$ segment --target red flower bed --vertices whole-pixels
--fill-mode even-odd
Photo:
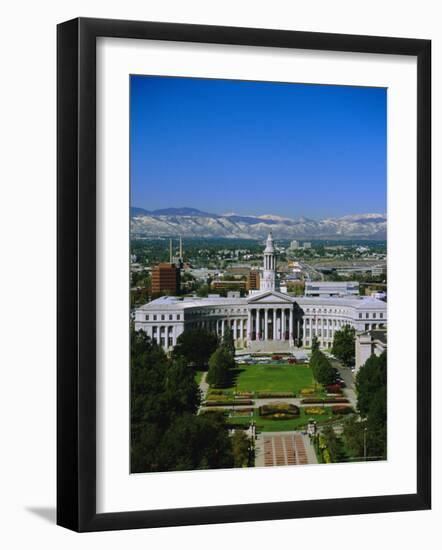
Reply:
[[[330,393],[341,394],[342,392],[341,386],[338,384],[331,384],[326,386],[327,392]]]
[[[297,362],[296,358],[289,358],[288,360],[288,364],[296,364]]]
[[[345,415],[354,412],[351,406],[332,406],[331,409],[333,414],[341,414]]]

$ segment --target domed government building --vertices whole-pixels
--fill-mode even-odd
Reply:
[[[276,253],[271,232],[266,242],[259,290],[251,290],[246,297],[240,297],[239,292],[231,292],[225,297],[213,294],[205,298],[172,296],[162,296],[138,308],[135,312],[135,329],[144,331],[167,351],[173,349],[180,334],[189,329],[204,328],[222,336],[227,325],[231,327],[236,348],[240,351],[255,353],[288,353],[298,348],[311,346],[312,338],[316,335],[321,349],[331,348],[335,332],[347,324],[361,332],[387,328],[387,303],[377,298],[351,295],[345,296],[301,296],[293,297],[279,290],[276,272]]]

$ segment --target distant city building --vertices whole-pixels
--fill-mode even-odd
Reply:
[[[380,356],[383,352],[387,350],[387,333],[386,329],[377,329],[363,332],[356,335],[355,346],[355,367],[356,373],[364,365],[368,358],[372,355]]]
[[[382,300],[386,300],[386,298],[387,296],[385,291],[372,291],[370,295],[372,297],[376,299]]]
[[[250,271],[247,280],[247,290],[259,290],[260,286],[260,276],[259,271],[256,269]]]
[[[267,240],[264,254],[263,269],[264,276],[260,281],[260,290],[253,290],[245,297],[238,297],[238,293],[229,292],[226,298],[212,295],[206,298],[166,296],[150,301],[135,311],[135,330],[143,330],[166,350],[171,350],[176,344],[178,336],[185,330],[196,328],[204,328],[222,337],[226,326],[231,327],[236,348],[258,353],[293,351],[297,347],[311,347],[312,339],[316,336],[321,348],[331,348],[336,330],[340,330],[347,324],[359,332],[385,328],[387,323],[387,303],[373,298],[350,295],[345,297],[313,296],[292,296],[277,290],[278,281],[276,275],[276,255],[271,234]],[[215,283],[227,284],[231,287],[232,281],[215,281]]]
[[[187,269],[186,272],[187,272],[193,276],[197,280],[206,282],[208,278],[216,278],[220,276],[222,272],[218,269],[196,268],[198,269],[190,268],[192,269]]]
[[[251,266],[248,264],[233,264],[228,267],[227,266],[226,272],[233,275],[238,276],[248,276],[251,270]]]
[[[323,281],[310,281],[305,283],[305,296],[314,296],[321,297],[325,296],[329,297],[334,296],[340,296],[359,295],[359,282],[345,282]]]
[[[312,245],[311,242],[304,242],[303,244],[303,248],[306,249],[311,249]]]
[[[372,276],[381,276],[385,274],[386,274],[387,270],[386,264],[379,264],[381,265],[376,265],[371,267],[371,272]]]
[[[180,270],[177,265],[170,263],[160,263],[152,269],[152,294],[158,294],[166,292],[173,295],[180,293]]]
[[[295,240],[291,241],[290,245],[290,249],[294,250],[299,248],[300,244],[299,246],[299,241]]]
[[[242,280],[216,280],[211,282],[211,288],[214,290],[231,290],[233,289],[246,290],[247,282]]]

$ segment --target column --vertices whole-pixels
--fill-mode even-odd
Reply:
[[[285,312],[286,312],[285,308],[282,308],[281,311],[281,340],[285,341]]]
[[[293,345],[294,340],[293,329],[293,309],[290,309],[289,318],[289,339],[290,345]]]
[[[268,340],[268,310],[266,307],[264,310],[264,339],[267,340]]]
[[[276,314],[277,312],[275,307],[273,310],[273,340],[276,340],[277,338],[277,325],[276,327],[277,320],[277,316]]]
[[[250,309],[248,309],[247,323],[247,327],[246,332],[248,342],[249,341],[251,341],[252,337],[251,333],[252,331],[252,318],[251,320],[252,314]]]
[[[240,338],[243,343],[244,337],[244,321],[242,318],[240,321]]]
[[[224,336],[225,321],[226,320],[222,319],[221,324],[221,336]]]
[[[237,339],[237,319],[234,319],[233,324],[233,338],[235,342]]]

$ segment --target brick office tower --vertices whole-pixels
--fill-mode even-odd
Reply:
[[[260,278],[259,271],[257,270],[251,270],[248,276],[247,281],[247,290],[259,290],[260,286]]]
[[[179,267],[171,263],[160,263],[153,268],[152,273],[152,295],[166,293],[171,295],[175,295],[179,294],[180,288],[180,271]]]

